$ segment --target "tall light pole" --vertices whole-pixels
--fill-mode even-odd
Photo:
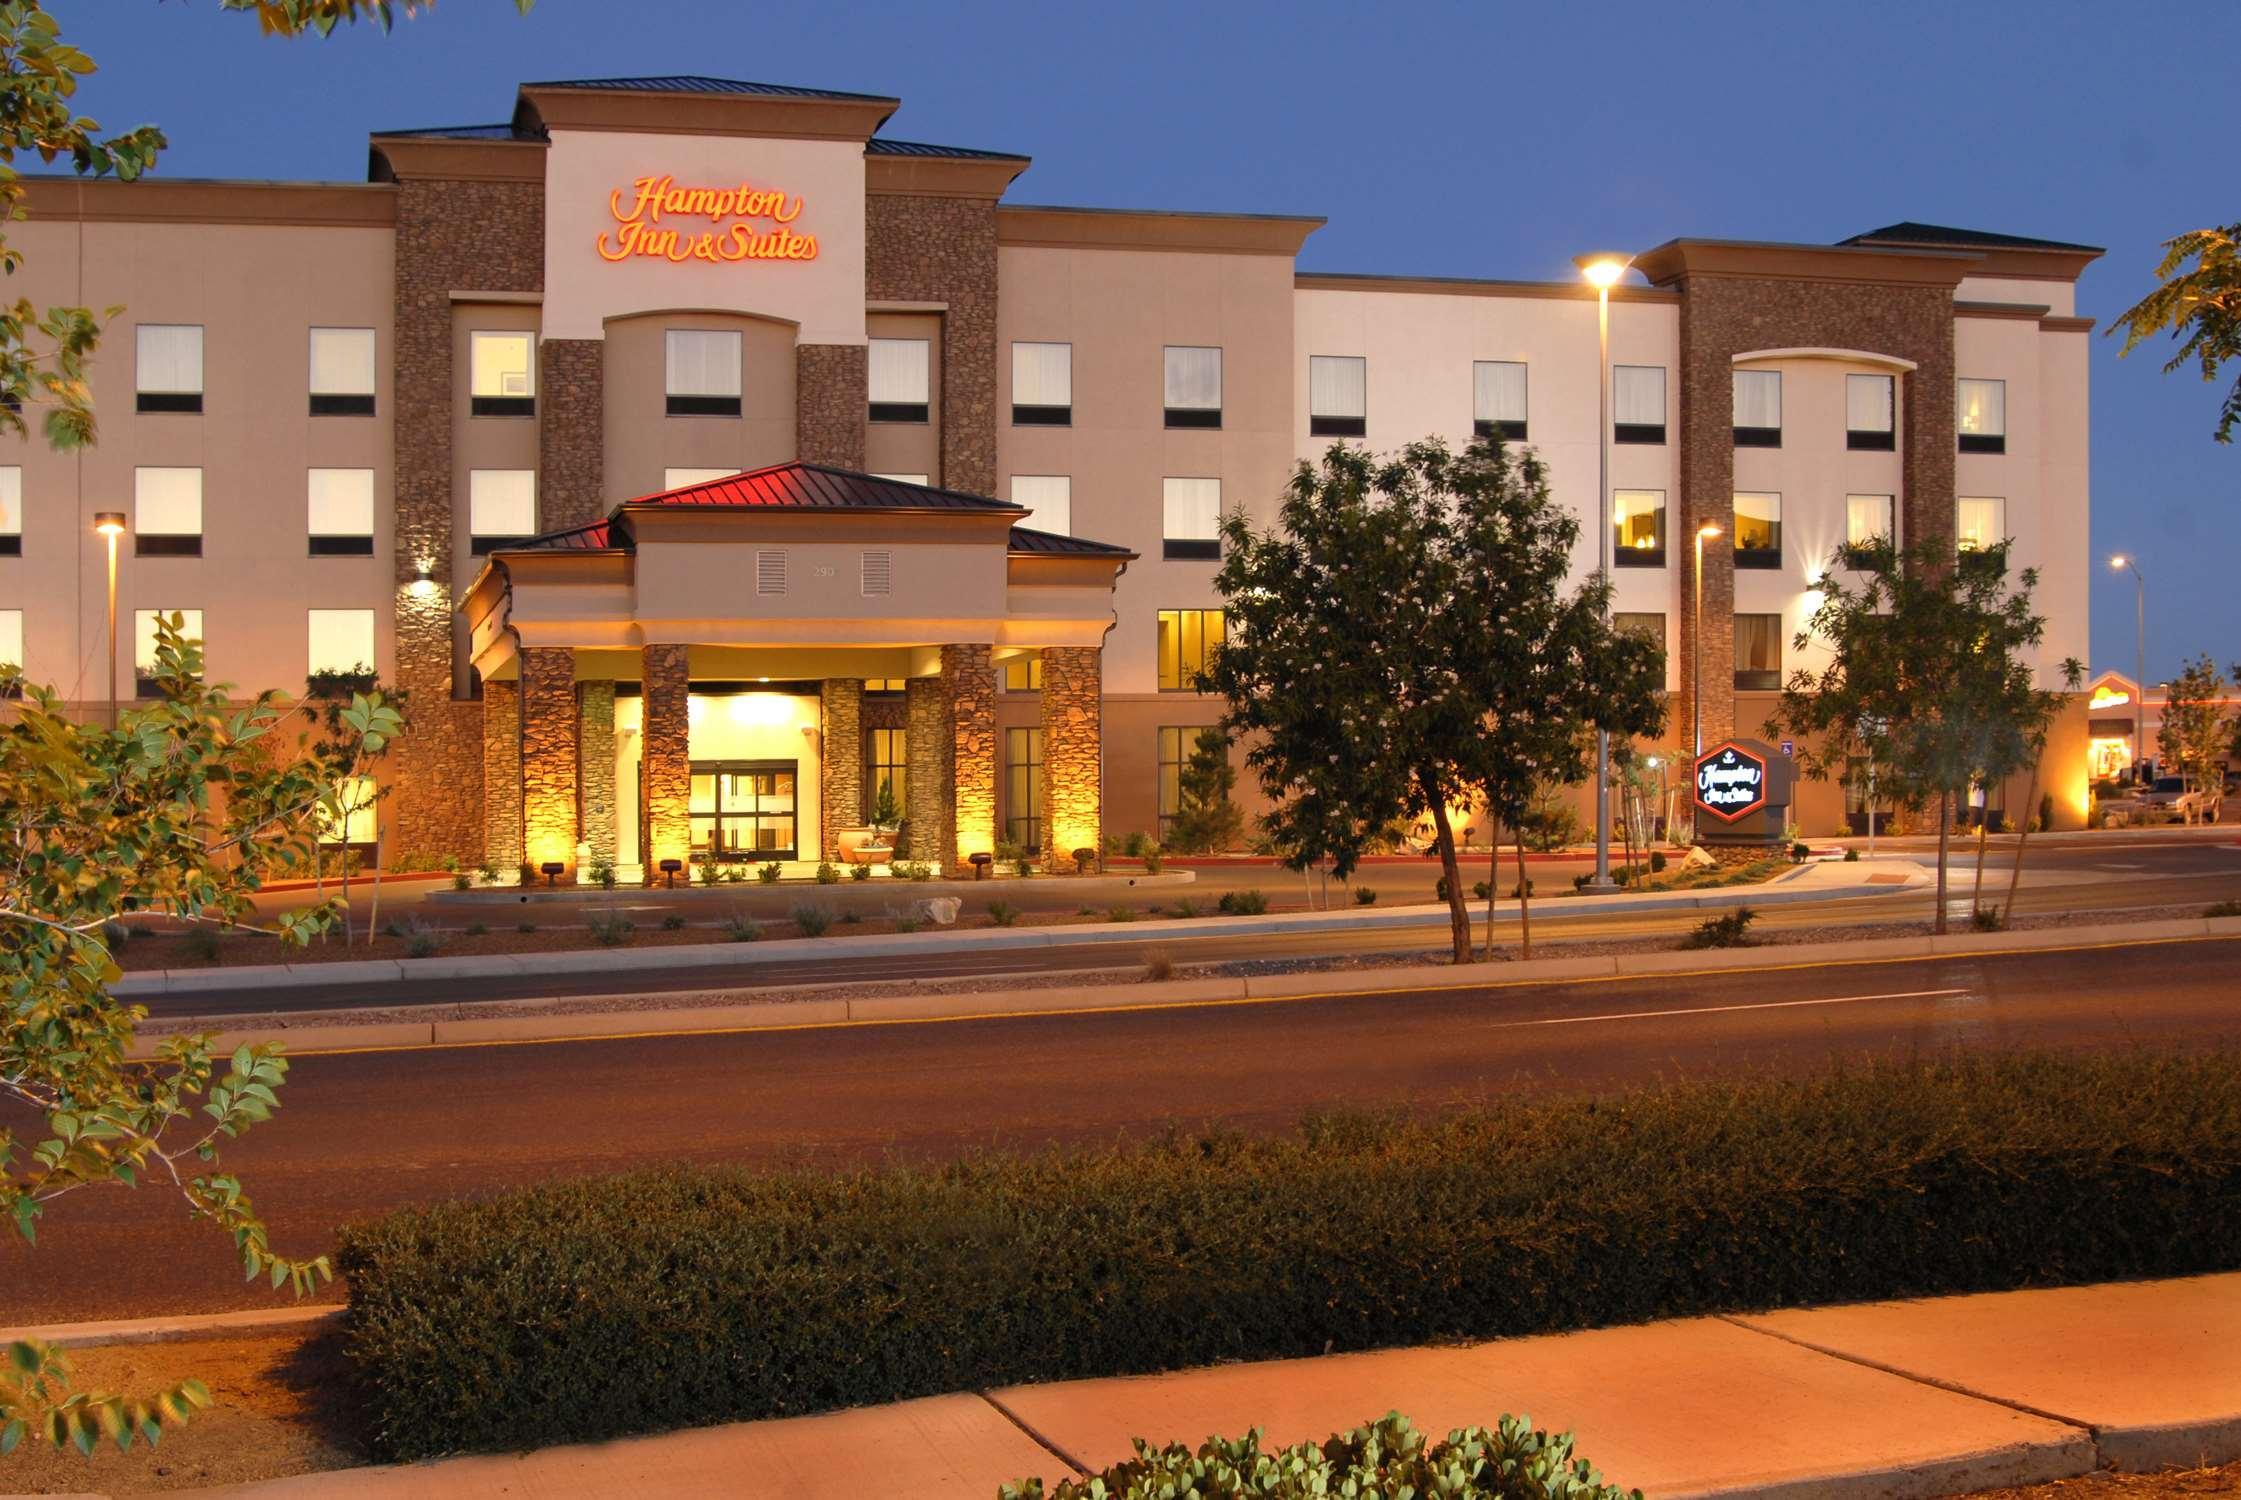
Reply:
[[[105,539],[107,557],[108,727],[113,731],[118,727],[119,707],[117,680],[117,564],[119,539],[125,528],[126,518],[122,512],[104,511],[95,514],[94,529]]]
[[[2125,554],[2116,554],[2109,559],[2112,570],[2129,570],[2136,582],[2136,691],[2138,699],[2135,705],[2134,764],[2135,774],[2144,759],[2144,727],[2148,686],[2145,676],[2144,580],[2133,558]]]
[[[1700,526],[1694,537],[1694,619],[1692,633],[1692,707],[1694,755],[1700,758],[1703,752],[1702,717],[1702,637],[1703,623],[1702,590],[1704,542],[1723,533],[1716,523],[1707,522]]]
[[[1608,623],[1612,531],[1608,469],[1610,430],[1609,290],[1625,274],[1632,258],[1611,252],[1578,257],[1575,262],[1588,282],[1597,289],[1599,346],[1598,417],[1598,574],[1605,585],[1603,615]],[[1608,730],[1598,729],[1595,810],[1595,866],[1587,890],[1609,891],[1617,888],[1610,875],[1610,819],[1609,808],[1610,748]]]

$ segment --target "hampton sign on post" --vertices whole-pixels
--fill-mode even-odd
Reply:
[[[1794,783],[1794,763],[1759,741],[1739,739],[1716,744],[1695,760],[1692,801],[1698,815],[1696,833],[1699,841],[1716,844],[1777,844],[1783,836]]]

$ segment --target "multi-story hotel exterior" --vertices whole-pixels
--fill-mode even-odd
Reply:
[[[495,864],[609,860],[632,874],[701,849],[814,860],[890,786],[913,825],[914,852],[952,864],[1005,838],[1066,852],[1171,812],[1177,762],[1219,706],[1189,691],[1195,659],[1220,635],[1215,518],[1227,508],[1268,516],[1293,464],[1330,444],[1500,432],[1541,452],[1559,499],[1584,516],[1579,572],[1594,567],[1598,434],[1596,298],[1584,285],[1300,272],[1295,258],[1322,219],[1024,206],[1005,201],[1027,158],[885,138],[896,99],[686,77],[524,85],[508,124],[375,134],[368,183],[33,180],[17,287],[36,304],[121,305],[92,374],[102,441],[73,456],[25,440],[0,468],[0,654],[90,705],[106,691],[103,559],[94,513],[125,510],[118,665],[129,683],[154,611],[187,610],[216,679],[299,692],[308,673],[367,665],[410,693],[413,723],[381,809],[387,850]],[[2085,652],[2087,588],[2087,329],[2073,291],[2093,248],[1906,223],[1829,246],[1676,239],[1635,258],[1644,280],[1611,293],[1610,474],[1617,613],[1666,642],[1675,747],[1687,738],[1700,671],[1706,743],[1760,725],[1823,566],[1848,538],[2012,538],[2050,624],[2041,670]],[[2057,821],[2083,818],[2083,705],[2057,731]],[[1811,832],[1844,816],[1842,788],[1809,787],[1799,813]]]

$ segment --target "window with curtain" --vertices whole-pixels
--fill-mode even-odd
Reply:
[[[1736,614],[1734,629],[1734,687],[1736,691],[1776,691],[1781,686],[1781,616],[1777,614]]]
[[[1165,425],[1171,428],[1217,428],[1221,426],[1222,397],[1222,350],[1218,347],[1168,346],[1164,348],[1164,396]]]
[[[20,555],[22,550],[22,532],[24,516],[22,494],[22,470],[20,466],[0,466],[0,555]]]
[[[1031,512],[1026,523],[1031,529],[1062,535],[1071,535],[1070,498],[1070,475],[1013,475],[1010,485],[1010,498],[1013,503],[1027,508]]]
[[[1334,436],[1363,436],[1366,432],[1366,357],[1312,355],[1309,360],[1310,434]]]
[[[1225,611],[1217,608],[1161,610],[1157,612],[1157,686],[1160,691],[1195,692],[1195,677],[1206,667],[1213,651],[1223,643],[1225,632]]]
[[[2007,538],[2004,497],[1962,497],[1956,501],[1956,549],[1964,552],[1984,550],[1997,545]]]
[[[180,617],[180,632],[187,639],[206,643],[202,609],[141,609],[134,611],[134,662],[135,696],[145,698],[158,696],[156,684],[157,619],[175,614]]]
[[[1507,441],[1522,441],[1528,437],[1527,394],[1527,364],[1517,361],[1473,361],[1473,401],[1474,433],[1480,437],[1500,436]]]
[[[1169,477],[1163,481],[1163,557],[1172,560],[1214,559],[1219,557],[1220,482],[1219,478]]]
[[[1780,494],[1736,492],[1733,496],[1734,524],[1734,559],[1736,567],[1770,569],[1779,567],[1781,560]]]
[[[371,674],[375,663],[375,618],[372,609],[310,609],[308,613],[308,673]]]
[[[1012,346],[1012,420],[1015,425],[1071,425],[1071,343],[1015,341]]]
[[[480,417],[526,417],[535,415],[535,334],[525,331],[474,331],[470,333],[470,415]]]
[[[537,534],[536,470],[471,469],[469,495],[471,553],[476,556],[529,539]]]
[[[197,467],[136,467],[133,529],[136,556],[201,556],[203,548],[203,471]]]
[[[19,609],[0,610],[0,667],[15,667],[20,672],[24,667],[24,643],[23,612]],[[0,696],[21,697],[21,677],[0,688]]]
[[[884,423],[927,423],[930,419],[930,340],[918,339],[872,338],[869,343],[869,420]]]
[[[2005,452],[2005,382],[2001,380],[1962,378],[1957,381],[1957,427],[1959,451],[1965,453],[1999,454]]]
[[[665,334],[666,389],[666,414],[670,416],[739,416],[742,409],[742,335],[737,331],[672,329]]]
[[[374,550],[374,471],[370,469],[313,468],[308,471],[308,543],[310,556],[371,556]]]
[[[1620,490],[1613,493],[1613,563],[1619,567],[1662,567],[1665,562],[1665,491]]]
[[[867,812],[878,807],[880,790],[884,786],[889,790],[899,818],[907,808],[907,730],[899,728],[875,728],[870,731],[871,776],[867,784],[869,803]],[[901,691],[900,680],[894,680],[893,691]],[[874,690],[871,683],[867,682],[867,690]]]
[[[309,330],[309,415],[374,415],[376,388],[376,331],[370,328],[313,328]]]
[[[1654,643],[1660,654],[1661,663],[1666,649],[1666,615],[1655,612],[1617,612],[1612,615],[1612,624],[1616,631],[1634,635]],[[1660,674],[1662,680],[1663,670],[1661,665]]]
[[[1732,374],[1733,398],[1733,440],[1736,446],[1777,447],[1781,445],[1782,408],[1780,372],[1736,369]]]
[[[203,328],[198,325],[140,324],[136,330],[136,376],[137,410],[144,413],[200,413],[203,409]]]
[[[1892,376],[1849,374],[1846,378],[1847,447],[1852,450],[1889,451],[1895,446],[1894,381]]]
[[[1613,426],[1612,439],[1614,443],[1663,444],[1666,440],[1666,372],[1664,367],[1617,365],[1612,368],[1613,396]]]
[[[1042,845],[1040,808],[1043,790],[1043,731],[1039,728],[1018,727],[1005,729],[1005,840],[1031,852],[1038,852]]]
[[[1897,541],[1894,497],[1887,494],[1851,494],[1846,497],[1846,547],[1856,549],[1865,548],[1878,542],[1893,543]]]
[[[1032,651],[1024,654],[1006,658],[999,665],[1001,687],[1007,692],[1041,691],[1042,686],[1042,656],[1040,651]]]

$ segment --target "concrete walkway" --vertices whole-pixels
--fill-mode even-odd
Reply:
[[[594,1445],[314,1475],[208,1492],[248,1497],[353,1497],[770,1495],[809,1500],[955,1496],[991,1500],[1001,1482],[1038,1472],[1047,1479],[1126,1458],[1133,1436],[1190,1441],[1262,1426],[1277,1443],[1322,1437],[1397,1408],[1434,1434],[1520,1412],[1548,1430],[1571,1429],[1609,1481],[1642,1488],[1655,1500],[1718,1496],[1782,1500],[1932,1497],[2078,1475],[2110,1463],[2132,1468],[2241,1459],[2241,1273],[2219,1276],[1691,1320],[1480,1344],[1216,1367],[1165,1375],[1021,1387]]]

